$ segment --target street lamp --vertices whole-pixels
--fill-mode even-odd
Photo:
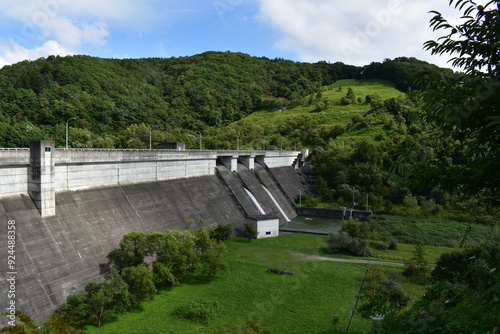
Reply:
[[[354,210],[355,204],[356,204],[354,200],[354,196],[356,192],[356,190],[353,186],[352,191],[352,207]]]
[[[198,133],[200,137],[199,141],[200,145],[200,152],[202,149],[202,134],[204,134],[200,131],[196,131],[196,133]]]
[[[235,135],[235,136],[237,139],[237,151],[239,151],[239,135]]]
[[[72,120],[76,120],[76,118],[69,118],[66,122],[66,151],[68,148],[68,132],[69,122]]]
[[[154,126],[150,128],[150,132],[149,143],[149,150],[153,149],[152,148],[152,132],[153,128],[157,128],[159,126]]]

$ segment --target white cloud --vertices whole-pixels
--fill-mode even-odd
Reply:
[[[384,1],[362,0],[341,1],[321,0],[260,0],[260,17],[262,21],[273,26],[281,35],[275,46],[281,50],[295,52],[302,61],[312,62],[322,60],[333,61],[341,61],[347,64],[366,65],[373,61],[381,61],[386,58],[393,58],[401,56],[415,57],[445,66],[447,59],[440,59],[423,50],[423,43],[438,36],[429,28],[430,10],[438,10],[447,18],[455,18],[461,13],[448,6],[448,0],[390,0]]]
[[[4,56],[0,58],[0,67],[24,60],[33,60],[49,55],[70,55],[74,53],[64,47],[54,40],[50,40],[44,43],[42,46],[31,49],[27,49],[17,43],[11,39],[0,39],[0,54],[3,54]]]
[[[32,60],[34,55],[45,56],[51,54],[62,55],[82,52],[86,45],[95,46],[102,46],[106,44],[110,34],[108,22],[124,27],[136,28],[151,25],[161,14],[153,9],[155,1],[141,0],[26,0],[14,2],[0,1],[0,13],[5,19],[18,22],[18,29],[10,30],[8,35],[0,33],[0,38],[9,39],[9,43],[0,48],[1,65],[13,63],[13,61],[25,59],[28,54]]]

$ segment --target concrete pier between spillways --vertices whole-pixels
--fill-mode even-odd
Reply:
[[[15,299],[16,309],[23,311],[41,322],[73,293],[82,290],[88,282],[100,280],[106,269],[108,252],[117,246],[123,235],[132,231],[152,232],[175,228],[187,228],[189,220],[205,219],[209,226],[222,222],[232,224],[236,230],[242,230],[246,215],[253,213],[253,205],[245,193],[244,188],[253,189],[255,197],[271,213],[282,218],[281,211],[292,218],[295,214],[294,201],[303,189],[295,169],[305,156],[297,151],[184,151],[148,150],[73,150],[55,149],[52,142],[41,141],[32,144],[30,149],[0,149],[0,236],[5,239],[0,243],[0,308],[5,311],[11,299],[7,298],[11,286],[5,277],[8,272],[16,272]],[[7,255],[9,250],[7,241],[9,226],[14,224],[16,230],[14,267],[8,267]],[[269,189],[282,211],[278,210],[265,192],[258,188],[259,183]]]

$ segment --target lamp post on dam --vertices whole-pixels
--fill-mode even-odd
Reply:
[[[66,122],[66,137],[65,148],[68,149],[68,139],[69,122],[72,120],[76,120],[76,118],[69,118]]]

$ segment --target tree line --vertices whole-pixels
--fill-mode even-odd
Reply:
[[[361,67],[337,63],[318,62],[313,64],[296,62],[280,59],[259,58],[240,53],[222,52],[208,52],[190,57],[137,59],[104,59],[87,56],[51,56],[33,61],[23,61],[0,69],[0,147],[26,147],[31,139],[44,139],[55,140],[58,146],[64,145],[66,121],[74,117],[70,124],[72,146],[104,148],[146,148],[151,130],[155,144],[168,138],[193,144],[196,132],[221,127],[238,120],[257,110],[268,109],[278,109],[291,103],[299,103],[307,96],[320,92],[323,86],[332,84],[340,79],[356,79],[381,78],[390,80],[403,89],[415,88],[413,77],[417,72],[426,69],[442,76],[451,75],[451,72],[413,58],[398,58]]]
[[[226,247],[223,241],[232,235],[232,226],[221,223],[209,229],[201,228],[197,230],[170,230],[150,233],[132,232],[124,235],[117,248],[108,253],[110,272],[104,276],[105,280],[101,282],[91,282],[87,284],[83,292],[70,295],[62,306],[55,313],[65,316],[74,324],[92,324],[100,328],[102,322],[113,321],[118,314],[136,309],[143,301],[152,300],[158,292],[179,284],[191,275],[196,275],[209,282],[220,272],[225,270],[227,265],[221,260]],[[203,225],[204,221],[200,219],[199,223]]]

